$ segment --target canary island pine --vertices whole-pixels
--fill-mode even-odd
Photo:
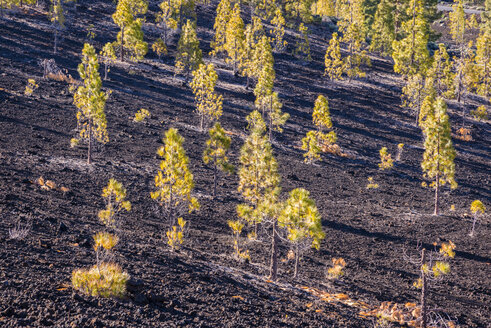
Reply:
[[[191,194],[194,187],[193,176],[188,167],[189,163],[189,159],[186,155],[183,146],[184,138],[180,135],[176,129],[172,128],[165,133],[165,138],[163,139],[164,145],[158,149],[157,154],[162,158],[159,169],[154,181],[156,190],[151,193],[151,198],[158,202],[161,208],[163,217],[167,219],[170,230],[175,225],[177,219],[187,212],[191,212],[199,208],[198,200]]]
[[[283,132],[283,127],[286,123],[290,116],[288,113],[282,112],[282,104],[279,99],[277,92],[272,92],[267,95],[260,98],[256,101],[256,107],[262,111],[263,115],[266,119],[268,127],[268,131],[269,141],[272,142],[272,132],[275,131],[279,132]]]
[[[63,7],[63,0],[51,0],[50,17],[51,22],[54,33],[54,42],[53,53],[55,54],[57,53],[58,41],[60,32],[65,28],[65,19]]]
[[[319,139],[319,131],[308,131],[306,135],[302,140],[302,144],[301,149],[305,151],[303,155],[305,164],[311,164],[318,160],[321,160],[320,154],[321,150]]]
[[[117,215],[123,210],[126,210],[128,213],[131,209],[131,203],[125,200],[126,196],[126,190],[120,182],[115,179],[111,178],[108,183],[108,184],[103,190],[102,196],[105,200],[106,204],[106,209],[99,211],[98,216],[101,222],[108,227],[113,228],[119,228],[120,226],[119,222],[116,219]]]
[[[119,49],[120,60],[125,61],[125,54],[127,51],[130,55],[131,60],[139,61],[144,57],[148,50],[148,44],[143,41],[143,33],[141,27],[143,22],[142,18],[137,18],[137,17],[145,14],[148,9],[148,2],[145,0],[118,0],[116,10],[112,17],[113,21],[120,29],[117,35],[117,40],[115,44]]]
[[[146,109],[141,108],[138,112],[136,112],[134,117],[133,120],[134,122],[139,123],[143,122],[144,121],[149,117],[151,116],[150,112]]]
[[[475,229],[475,225],[480,216],[484,214],[486,209],[483,203],[479,200],[475,200],[471,203],[470,210],[473,216],[473,222],[471,231],[469,235],[469,236],[473,237],[474,235]]]
[[[296,55],[300,55],[303,58],[308,61],[312,61],[310,50],[309,34],[308,27],[303,24],[305,23],[301,23],[299,26],[298,30],[299,34],[299,39],[297,40],[295,52]]]
[[[78,71],[83,81],[83,85],[78,88],[74,95],[74,103],[78,110],[76,115],[77,119],[77,125],[80,129],[79,138],[88,141],[88,148],[87,163],[91,165],[93,147],[92,145],[94,141],[104,143],[108,142],[107,125],[106,117],[104,111],[107,98],[107,94],[102,91],[102,83],[98,72],[99,66],[97,56],[94,49],[90,44],[85,43],[82,53],[82,61],[78,67]]]
[[[196,110],[197,113],[200,118],[200,130],[203,131],[207,128],[210,123],[219,119],[222,114],[223,97],[215,92],[215,88],[218,78],[218,77],[213,64],[200,64],[198,69],[192,72],[193,79],[190,85],[195,96]]]
[[[167,239],[167,244],[171,247],[172,251],[179,249],[180,245],[182,245],[184,241],[184,237],[185,227],[187,222],[181,217],[180,216],[177,220],[177,226],[175,225],[170,228],[166,233]]]
[[[260,106],[263,98],[271,94],[273,91],[274,82],[276,75],[274,68],[274,58],[272,52],[272,48],[268,38],[263,35],[256,48],[256,52],[252,66],[256,68],[252,71],[251,76],[257,78],[257,82],[254,90],[254,94],[256,98],[256,107]]]
[[[236,3],[231,13],[230,18],[226,26],[226,35],[225,40],[224,49],[227,53],[226,62],[232,65],[233,69],[234,75],[238,75],[242,71],[244,67],[246,57],[245,32],[245,28],[244,23],[241,17],[240,3]]]
[[[342,80],[342,75],[344,71],[344,65],[343,61],[341,57],[340,45],[338,35],[337,33],[333,33],[331,38],[329,42],[329,45],[326,51],[324,65],[325,63],[325,69],[324,76],[328,75],[331,80]]]
[[[225,51],[226,35],[227,24],[230,19],[231,13],[231,5],[230,0],[221,0],[217,8],[214,26],[215,33],[211,45],[212,50],[210,55],[215,56]]]
[[[229,174],[233,173],[234,169],[233,165],[229,163],[227,152],[229,150],[231,142],[231,138],[227,136],[225,131],[222,127],[219,122],[216,122],[214,126],[209,131],[209,138],[206,142],[206,148],[203,154],[203,160],[206,165],[211,164],[213,167],[213,196],[215,199],[217,192],[218,171],[220,170]]]
[[[187,19],[187,23],[184,25],[178,44],[178,53],[176,57],[175,65],[177,74],[185,73],[186,83],[188,82],[191,72],[197,69],[203,63],[202,58],[202,52],[199,47],[199,41],[197,37],[195,26],[193,22]]]
[[[377,7],[370,35],[371,36],[370,51],[378,52],[386,56],[390,56],[392,53],[392,44],[396,37],[394,16],[395,4],[390,0],[381,0]]]
[[[108,42],[104,46],[101,52],[100,53],[100,58],[101,58],[104,65],[104,80],[107,80],[109,71],[110,71],[110,67],[115,61],[117,59],[115,50],[113,44]]]
[[[312,248],[319,249],[321,240],[326,236],[322,230],[321,218],[314,200],[310,198],[310,192],[302,188],[298,188],[291,191],[279,218],[279,225],[286,228],[288,233],[288,240],[292,243],[295,254],[294,278],[298,277],[298,266],[300,258],[300,252],[308,248]]]
[[[277,52],[282,52],[286,49],[287,43],[284,39],[285,31],[285,26],[286,22],[284,17],[283,16],[281,8],[277,8],[275,12],[275,14],[271,22],[274,28],[273,28],[272,32],[273,38],[274,50]]]
[[[451,138],[451,129],[445,101],[441,98],[437,98],[433,110],[429,112],[423,126],[425,138],[424,145],[425,150],[421,165],[426,178],[434,180],[432,184],[435,190],[434,215],[439,215],[439,210],[440,186],[449,183],[452,189],[457,188],[457,183],[454,178],[455,172],[455,165],[454,161],[456,154]]]
[[[240,246],[240,236],[243,229],[245,225],[239,220],[229,220],[228,223],[227,221],[228,225],[232,230],[234,243],[234,250],[236,259],[250,260],[250,255],[248,250],[242,251],[241,247]]]
[[[164,0],[159,4],[160,12],[156,15],[156,20],[157,24],[161,30],[161,36],[160,40],[162,40],[164,46],[166,47],[168,39],[169,31],[178,29],[178,21],[179,5],[179,1],[171,0]]]

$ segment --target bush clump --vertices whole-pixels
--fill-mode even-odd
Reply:
[[[89,295],[93,296],[112,297],[110,296],[122,297],[126,292],[126,284],[130,277],[125,271],[124,273],[119,265],[112,263],[102,263],[99,265],[95,265],[89,269],[78,269],[72,272],[72,281],[73,287]]]

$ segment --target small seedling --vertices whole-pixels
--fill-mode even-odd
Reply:
[[[238,220],[233,221],[229,219],[228,224],[228,226],[232,229],[233,233],[234,245],[235,257],[238,259],[250,260],[249,250],[243,251],[240,248],[239,242],[240,240],[240,235],[244,226],[244,224]]]
[[[469,235],[469,236],[473,237],[474,236],[475,226],[476,222],[483,213],[484,215],[485,209],[485,207],[483,203],[479,200],[476,200],[471,203],[470,209],[473,216],[473,220],[472,229]]]
[[[380,157],[381,163],[378,164],[378,165],[381,171],[382,170],[389,169],[393,167],[393,159],[391,158],[391,154],[388,153],[387,148],[388,147],[382,147],[379,152],[380,153]]]
[[[28,83],[25,88],[24,95],[29,96],[31,96],[35,90],[39,87],[35,80],[33,79],[28,79]]]
[[[379,186],[376,182],[375,184],[374,181],[373,177],[368,177],[368,183],[366,187],[366,189],[375,189],[379,188]]]
[[[134,117],[133,121],[138,123],[141,122],[142,122],[147,118],[151,116],[150,112],[146,109],[142,109],[144,108],[141,109],[135,113],[135,117]]]

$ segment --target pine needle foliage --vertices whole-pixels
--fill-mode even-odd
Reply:
[[[473,222],[471,231],[468,235],[472,237],[474,236],[475,228],[476,223],[479,217],[484,214],[486,209],[483,203],[479,200],[475,200],[471,203],[470,210],[473,216]]]
[[[378,165],[380,169],[380,170],[384,170],[389,169],[393,167],[393,160],[390,153],[388,153],[387,147],[382,147],[379,152],[380,156],[380,161],[381,161]]]
[[[272,92],[267,95],[257,99],[256,103],[256,107],[262,111],[263,115],[266,119],[268,127],[268,134],[270,142],[272,141],[272,131],[283,132],[283,127],[286,123],[290,116],[288,113],[282,112],[282,107],[283,105],[280,101],[277,92]]]
[[[304,155],[303,153],[305,163],[311,164],[318,160],[321,160],[320,154],[321,150],[319,138],[319,131],[308,131],[305,138],[302,139],[302,144],[301,149],[305,151]]]
[[[74,95],[74,103],[78,110],[76,115],[77,119],[77,125],[80,130],[79,135],[79,139],[88,140],[88,152],[87,161],[90,165],[92,157],[92,143],[95,141],[105,143],[109,141],[107,131],[107,123],[104,110],[108,95],[102,91],[102,83],[98,72],[99,66],[97,56],[94,49],[90,44],[85,43],[82,53],[82,61],[78,67],[78,71],[84,84],[78,88]]]
[[[434,107],[434,111],[427,114],[427,118],[424,122],[423,129],[425,137],[424,147],[425,149],[421,165],[426,178],[435,180],[432,184],[435,189],[435,215],[439,215],[439,192],[440,186],[449,183],[452,189],[457,188],[457,183],[454,178],[455,172],[455,166],[454,161],[456,154],[451,138],[451,129],[449,119],[447,113],[447,106],[445,102],[442,98],[437,98]]]
[[[195,96],[196,110],[197,113],[200,118],[200,130],[203,131],[207,128],[210,123],[219,119],[222,114],[223,97],[215,92],[215,88],[218,78],[218,77],[213,64],[200,64],[199,68],[193,72],[193,79],[190,85]]]
[[[114,63],[117,58],[115,49],[112,43],[108,42],[104,46],[101,52],[100,53],[100,58],[101,58],[104,65],[104,80],[107,80],[108,74],[110,70],[110,66]]]
[[[126,289],[127,281],[131,278],[125,271],[124,273],[119,265],[112,263],[101,263],[100,267],[96,265],[89,269],[78,269],[72,272],[72,284],[74,288],[83,292],[91,296],[112,297],[123,297],[126,293]]]
[[[226,133],[219,122],[216,122],[214,126],[209,130],[209,138],[206,142],[206,148],[203,154],[203,161],[206,165],[211,164],[213,167],[214,176],[213,181],[214,181],[213,196],[216,197],[217,191],[218,170],[228,173],[233,173],[234,167],[229,161],[227,154],[231,143],[231,139]]]
[[[395,9],[394,1],[386,0],[381,0],[378,4],[370,34],[371,38],[370,51],[376,51],[386,56],[390,56],[392,53],[392,44],[396,37],[394,17],[393,13]]]
[[[190,73],[195,70],[203,63],[202,58],[202,52],[199,46],[199,41],[196,33],[195,24],[191,20],[187,20],[187,21],[183,28],[178,44],[178,52],[175,63],[176,69],[177,74],[185,73],[186,79],[186,83],[189,79]]]
[[[298,30],[300,36],[296,44],[295,55],[299,55],[303,58],[308,61],[312,61],[310,50],[309,34],[308,27],[303,24],[305,23],[300,23]]]
[[[276,75],[274,68],[274,61],[271,44],[266,36],[262,36],[262,37],[256,48],[255,56],[252,65],[254,67],[251,71],[251,76],[257,77],[257,83],[254,90],[254,94],[256,98],[255,106],[258,107],[262,101],[264,97],[270,95],[273,91],[274,82]]]
[[[285,27],[286,21],[284,17],[283,16],[281,8],[277,8],[275,12],[275,14],[271,22],[271,23],[274,27],[272,31],[273,38],[274,50],[277,52],[282,52],[286,49],[287,43],[284,39],[285,31]]]
[[[295,260],[294,279],[298,274],[298,266],[300,258],[300,253],[304,248],[311,247],[319,250],[321,240],[325,238],[325,234],[322,230],[321,217],[314,200],[310,198],[310,192],[302,188],[298,188],[291,191],[289,196],[282,210],[278,220],[280,227],[285,227],[288,233],[287,237],[293,246],[295,254]]]
[[[185,153],[183,146],[184,138],[180,135],[176,129],[172,128],[165,133],[165,138],[163,139],[164,145],[158,149],[157,154],[163,159],[160,163],[159,171],[155,177],[155,184],[156,190],[151,193],[151,198],[157,201],[161,207],[164,218],[167,218],[170,227],[174,226],[178,217],[180,217],[187,212],[191,212],[199,208],[198,200],[191,194],[194,187],[193,176],[189,169],[189,159]]]

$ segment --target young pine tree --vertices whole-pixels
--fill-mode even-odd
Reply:
[[[214,178],[213,189],[213,197],[216,198],[217,188],[217,184],[218,172],[219,168],[222,171],[230,174],[234,171],[234,167],[230,164],[227,156],[227,152],[230,148],[231,138],[227,136],[225,130],[221,126],[219,122],[216,122],[213,128],[209,129],[209,134],[210,138],[207,140],[206,145],[207,146],[203,154],[203,160],[206,165],[211,164],[213,167],[213,174]]]
[[[315,201],[310,198],[310,194],[307,190],[300,188],[290,191],[290,197],[288,198],[279,218],[279,225],[286,228],[288,233],[288,238],[293,246],[295,254],[294,278],[298,277],[298,266],[300,258],[300,253],[305,249],[310,247],[319,249],[321,240],[326,236],[322,230],[321,217],[316,206]]]
[[[225,50],[224,46],[226,42],[226,33],[227,25],[231,15],[231,5],[230,0],[221,0],[217,7],[217,11],[214,26],[214,30],[215,32],[214,37],[211,43],[211,48],[213,49],[210,54],[214,57]]]
[[[263,26],[260,18],[254,16],[252,23],[247,25],[245,31],[245,53],[243,69],[242,74],[247,77],[246,89],[249,89],[252,80],[255,80],[259,77],[261,69],[263,66],[262,62],[266,61],[266,57],[273,54],[264,53],[257,47],[260,46],[264,49],[264,45],[259,43],[262,41],[262,38],[265,34]]]
[[[476,41],[476,51],[475,60],[477,72],[477,93],[482,96],[486,98],[491,103],[491,27],[486,28],[483,22],[479,36]],[[489,24],[491,26],[491,18]],[[491,7],[491,4],[488,5]],[[491,8],[488,9],[491,11]]]
[[[451,129],[449,119],[447,113],[447,106],[445,102],[442,98],[437,98],[434,107],[434,112],[428,114],[423,126],[425,138],[424,146],[425,150],[421,165],[426,178],[435,180],[432,184],[435,189],[435,206],[434,215],[439,215],[439,198],[440,186],[449,183],[452,189],[456,188],[457,184],[454,178],[455,172],[455,166],[454,161],[456,154],[451,138]]]
[[[315,102],[312,117],[313,115],[313,123],[317,128],[319,132],[324,132],[329,129],[332,129],[332,121],[330,115],[329,105],[328,100],[325,96],[319,95]]]
[[[104,65],[104,80],[107,80],[107,76],[110,69],[111,64],[113,64],[116,59],[116,53],[114,47],[112,43],[108,42],[104,46],[101,52],[100,51],[100,56]]]
[[[164,45],[167,45],[169,31],[178,29],[178,13],[179,3],[175,0],[163,0],[159,6],[161,11],[157,14],[156,21],[159,27],[162,31],[161,36],[162,42],[163,40]]]
[[[325,69],[324,76],[328,75],[331,80],[338,80],[342,79],[342,75],[344,71],[344,65],[343,61],[341,57],[340,45],[338,35],[337,33],[333,33],[330,42],[329,40],[329,45],[326,51],[325,58]]]
[[[102,196],[106,202],[106,209],[99,211],[98,216],[101,222],[106,226],[110,228],[115,228],[119,229],[121,225],[116,218],[119,213],[123,210],[130,211],[131,209],[131,203],[125,200],[126,198],[127,192],[123,185],[115,179],[111,178],[108,183],[108,184],[103,190]]]
[[[249,224],[254,226],[254,236],[257,236],[257,231],[258,225],[263,219],[258,210],[260,203],[264,201],[265,197],[269,195],[278,193],[280,177],[277,171],[277,163],[273,155],[271,145],[265,135],[266,125],[261,115],[258,111],[253,111],[247,118],[249,125],[249,129],[250,133],[241,149],[240,155],[239,182],[238,190],[242,195],[247,204],[238,205],[237,210],[239,217],[245,219]]]
[[[155,178],[155,184],[156,190],[151,193],[151,198],[157,201],[161,207],[163,215],[168,221],[170,230],[175,225],[178,218],[187,212],[191,212],[199,208],[199,204],[197,200],[191,193],[194,187],[193,176],[188,167],[189,163],[189,159],[186,155],[183,146],[184,138],[180,135],[176,129],[172,128],[165,132],[164,145],[158,149],[158,155],[163,158],[160,164],[160,168]]]
[[[300,55],[308,61],[312,60],[310,52],[309,34],[308,27],[301,23],[298,30],[301,39],[297,40],[295,52],[296,55]]]
[[[320,154],[321,150],[319,137],[319,133],[316,131],[308,131],[305,138],[302,139],[302,144],[301,149],[305,151],[304,155],[303,153],[305,163],[310,164],[316,161],[321,159]]]
[[[226,41],[224,45],[224,48],[228,56],[226,60],[228,64],[232,64],[234,75],[238,74],[242,71],[244,64],[246,53],[245,41],[245,36],[244,23],[240,15],[241,15],[240,4],[236,3],[231,13],[231,15],[226,27]]]
[[[253,57],[249,64],[248,63],[246,74],[252,80],[258,80],[254,92],[254,94],[258,100],[263,96],[267,95],[272,91],[275,79],[274,60],[272,49],[271,45],[267,36],[263,35],[258,41],[254,48]]]
[[[434,83],[435,90],[437,93],[437,95],[446,98],[452,98],[454,94],[454,82],[455,76],[453,72],[453,66],[444,44],[439,44],[439,49],[434,52],[432,65],[428,71],[427,75],[433,79]]]
[[[281,8],[277,8],[275,12],[275,14],[271,22],[271,23],[274,27],[272,31],[274,46],[275,51],[279,52],[283,52],[286,49],[287,43],[284,39],[285,30],[285,26],[286,22],[283,16]]]
[[[53,53],[56,54],[57,50],[59,34],[64,28],[65,18],[63,8],[63,0],[51,0],[52,3],[50,15],[50,19],[52,23],[52,27],[54,31],[54,44]]]
[[[97,56],[94,49],[90,44],[85,43],[82,53],[82,61],[78,67],[78,71],[83,82],[83,85],[79,87],[74,95],[74,103],[78,109],[77,116],[77,125],[80,129],[79,138],[88,141],[88,148],[87,163],[91,165],[93,148],[93,141],[104,143],[108,142],[107,125],[106,117],[104,111],[107,98],[107,94],[101,90],[102,84],[100,76],[98,71],[99,67]]]
[[[337,138],[335,131],[326,132],[333,127],[330,115],[329,106],[327,98],[322,95],[319,95],[315,103],[313,113],[313,122],[317,129],[315,133],[315,139],[313,133],[311,136],[307,135],[305,142],[303,142],[303,149],[307,151],[306,156],[307,162],[311,162],[314,159],[320,159],[320,157],[316,156],[316,152],[318,149],[324,150],[328,147],[336,142]],[[314,140],[317,140],[317,147],[310,145],[310,142],[314,142]]]
[[[364,22],[363,5],[362,7],[363,0],[344,0],[340,2],[340,11],[341,17],[337,24],[340,32],[342,33],[342,37],[341,41],[347,44],[348,50],[348,54],[344,59],[344,69],[350,80],[353,78],[367,76],[361,69],[362,64],[370,65],[370,60],[365,50],[362,49],[364,45],[366,36]]]
[[[371,36],[370,51],[377,51],[386,56],[390,56],[392,53],[392,43],[396,38],[394,18],[393,11],[394,13],[395,6],[393,2],[389,0],[381,0],[378,4],[374,19],[373,25],[371,31]]]
[[[424,8],[421,0],[411,0],[407,13],[409,19],[403,23],[401,32],[403,35],[402,39],[393,41],[393,50],[392,57],[394,61],[394,71],[404,76],[410,76],[420,72],[424,73],[429,62],[429,54],[427,46],[429,35],[429,27],[424,15]]]
[[[215,92],[215,87],[218,79],[218,75],[215,71],[213,64],[206,65],[204,64],[200,64],[199,68],[193,72],[193,79],[190,85],[195,96],[196,110],[200,118],[200,130],[202,131],[207,128],[209,123],[218,119],[222,114],[223,97]]]
[[[253,238],[257,238],[258,223],[269,223],[272,230],[270,275],[272,280],[276,280],[277,272],[277,263],[278,219],[281,206],[279,201],[280,187],[279,188],[280,178],[277,163],[273,155],[271,145],[265,135],[266,125],[261,115],[258,111],[254,111],[247,117],[250,133],[241,150],[239,176],[239,185],[238,190],[242,195],[246,203],[237,206],[237,212],[240,218],[246,220],[249,224],[254,226]]]
[[[191,72],[195,70],[203,63],[202,58],[202,53],[199,47],[199,40],[198,40],[194,24],[189,20],[183,28],[179,41],[178,46],[178,53],[176,57],[176,73],[179,74],[184,72],[186,77],[186,83],[188,82]]]
[[[144,0],[119,0],[115,12],[112,16],[113,21],[121,29],[117,36],[117,40],[116,44],[119,48],[120,60],[124,62],[125,56],[125,51],[130,52],[132,59],[141,60],[148,50],[148,46],[146,42],[143,41],[143,33],[141,29],[142,19],[137,17],[146,13],[148,8],[148,3]]]
[[[313,15],[320,16],[324,19],[326,17],[331,17],[336,15],[335,9],[335,5],[336,1],[334,0],[317,0],[317,1],[313,3],[312,7],[311,7]]]

